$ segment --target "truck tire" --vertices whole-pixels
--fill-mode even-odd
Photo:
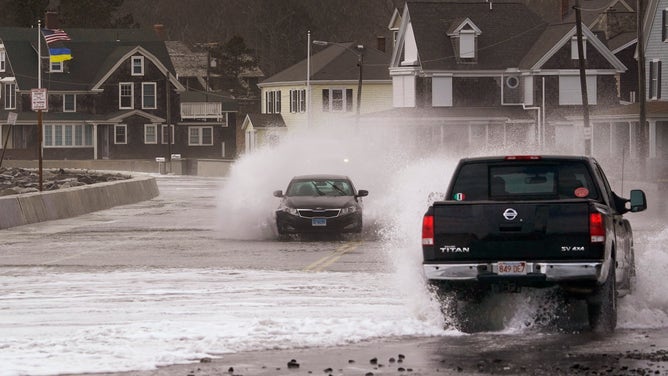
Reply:
[[[596,288],[592,296],[588,300],[587,305],[588,311],[589,325],[592,330],[596,332],[600,332],[609,333],[615,330],[617,322],[617,302],[616,283],[615,262],[613,260],[609,269],[608,276],[604,284]]]

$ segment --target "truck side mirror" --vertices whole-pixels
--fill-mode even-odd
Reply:
[[[635,189],[630,191],[630,207],[631,205],[630,212],[637,212],[644,211],[647,207],[646,197],[644,191]]]
[[[279,197],[279,198],[283,197],[283,193],[282,190],[277,190],[273,192],[273,196],[275,197]]]

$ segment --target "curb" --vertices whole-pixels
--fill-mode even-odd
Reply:
[[[136,176],[129,179],[110,182],[97,183],[88,185],[43,192],[29,193],[0,197],[0,229],[2,229],[45,221],[68,218],[121,205],[131,204],[151,199],[159,195],[159,190],[155,178],[148,176]]]

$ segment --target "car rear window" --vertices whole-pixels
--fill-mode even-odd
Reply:
[[[515,163],[505,164],[471,163],[462,166],[454,182],[451,200],[501,200],[562,199],[581,198],[598,199],[598,193],[586,165],[580,162],[574,162],[548,163]]]

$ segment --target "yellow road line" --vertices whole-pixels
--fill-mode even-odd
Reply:
[[[304,268],[303,271],[307,271],[318,272],[323,270],[338,260],[342,256],[347,253],[357,248],[360,244],[362,243],[358,241],[346,243],[337,248],[335,252],[316,261]]]

